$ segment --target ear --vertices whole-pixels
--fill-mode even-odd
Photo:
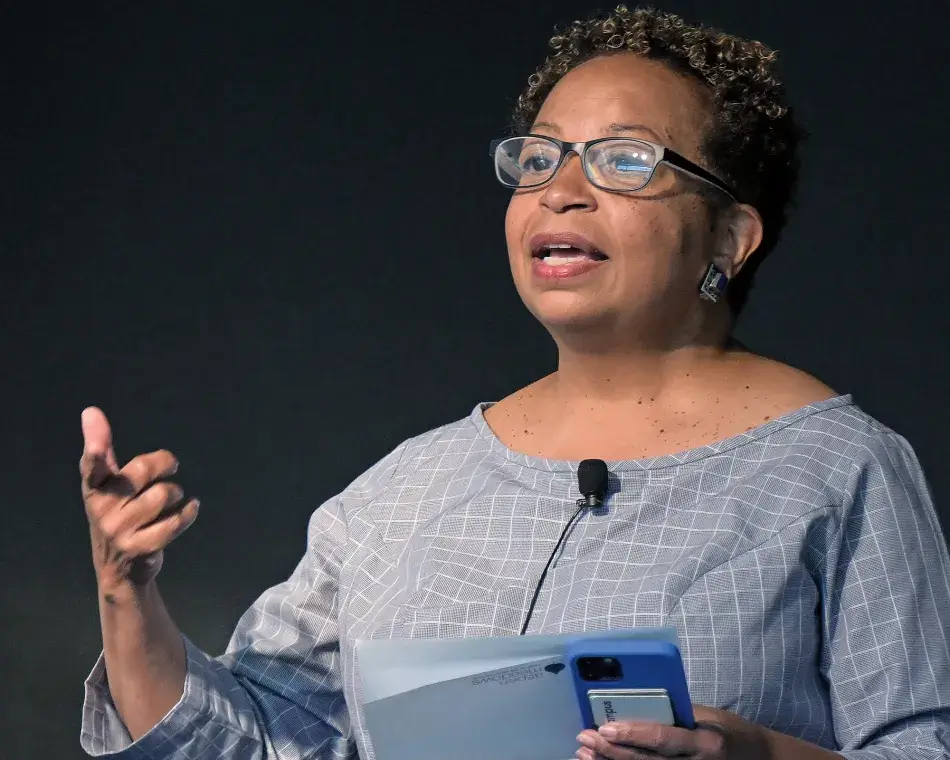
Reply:
[[[746,204],[736,203],[723,210],[719,216],[716,226],[716,251],[713,262],[731,279],[735,277],[761,244],[764,228],[761,216],[755,208]]]

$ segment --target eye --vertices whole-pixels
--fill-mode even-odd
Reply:
[[[542,149],[539,145],[532,147],[527,147],[523,150],[519,161],[522,168],[525,173],[543,173],[551,170],[554,166],[554,161],[550,151]]]
[[[646,152],[633,148],[615,148],[604,152],[602,156],[602,162],[607,170],[618,174],[639,175],[651,172],[653,167],[652,156]]]

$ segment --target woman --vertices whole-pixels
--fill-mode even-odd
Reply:
[[[850,757],[937,758],[950,753],[950,656],[947,649],[948,558],[922,473],[909,445],[821,382],[731,343],[728,336],[754,268],[776,242],[795,179],[797,132],[769,49],[652,11],[619,9],[609,17],[576,23],[553,40],[554,53],[531,79],[517,106],[518,137],[492,149],[499,180],[514,189],[505,224],[512,274],[525,305],[550,332],[560,352],[557,371],[496,404],[479,404],[470,417],[407,441],[312,515],[307,553],[289,580],[263,594],[240,622],[226,656],[213,660],[184,639],[162,605],[155,580],[164,547],[194,520],[198,506],[166,481],[177,465],[168,451],[142,455],[119,470],[104,415],[94,408],[84,412],[83,484],[101,600],[104,656],[88,680],[82,743],[89,753],[155,758],[372,757],[356,689],[353,643],[357,638],[478,636],[676,625],[701,728],[694,731],[629,723],[579,735],[579,760],[684,755],[707,758],[825,758],[837,750]],[[607,514],[578,520],[532,607],[533,587],[574,506],[576,460],[608,459],[612,475]]]

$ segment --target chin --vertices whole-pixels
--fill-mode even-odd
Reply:
[[[568,330],[586,330],[608,325],[616,322],[616,311],[595,298],[568,291],[548,291],[541,293],[534,293],[530,299],[523,299],[528,309],[537,320],[550,331],[554,332]]]

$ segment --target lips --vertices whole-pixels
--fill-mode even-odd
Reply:
[[[535,276],[548,281],[564,282],[588,273],[604,265],[609,257],[592,242],[580,234],[568,232],[540,233],[532,237],[530,241],[532,260],[532,270]]]
[[[548,260],[549,263],[556,263],[558,259],[568,260],[589,259],[597,261],[602,261],[610,258],[587,238],[582,235],[571,232],[552,232],[535,234],[530,241],[531,256],[536,259]]]

